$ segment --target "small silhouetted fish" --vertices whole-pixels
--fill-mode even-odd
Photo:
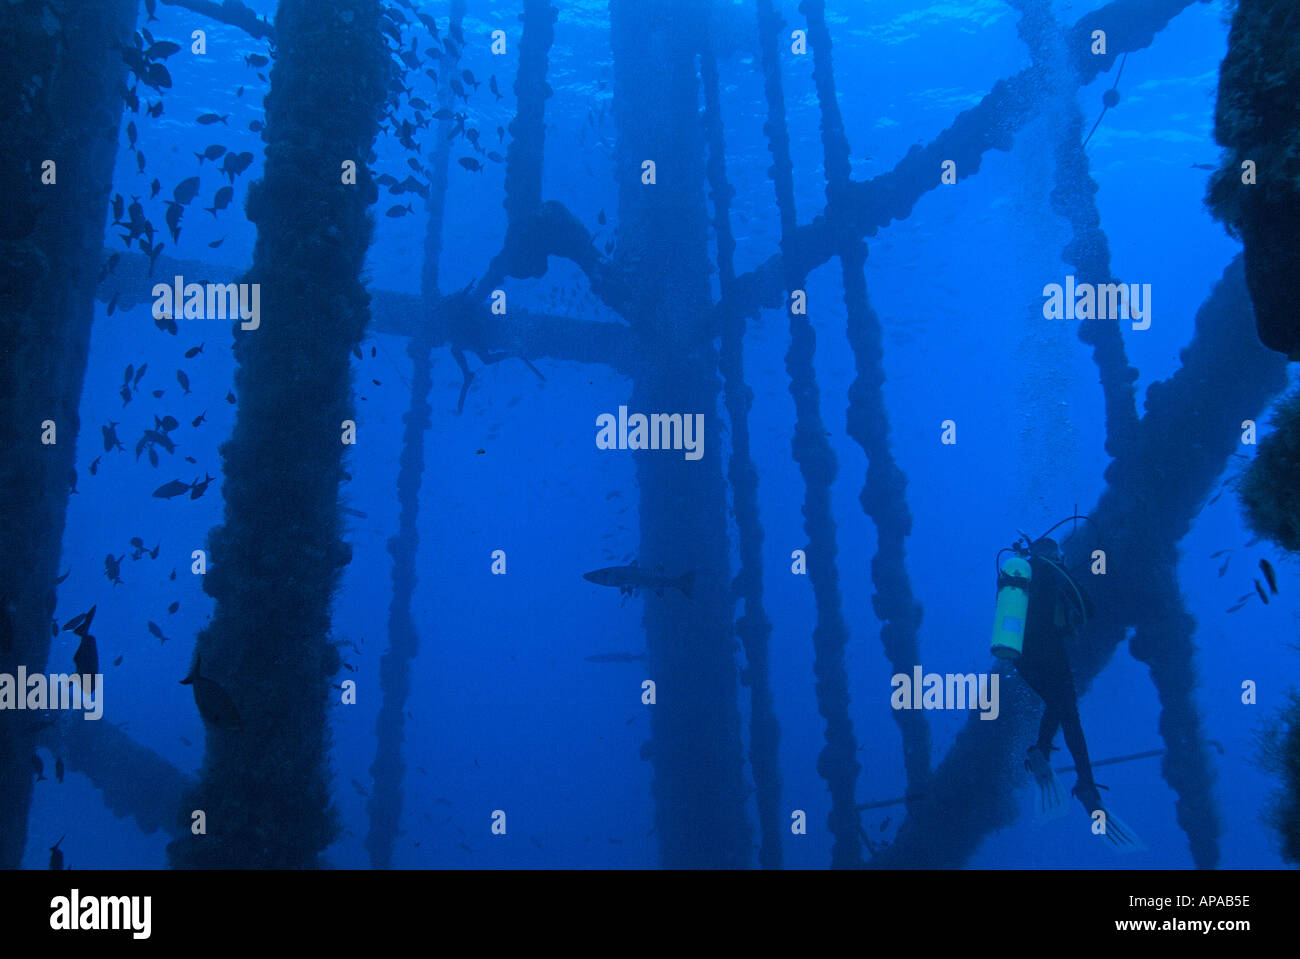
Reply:
[[[1229,608],[1224,612],[1228,613],[1232,613],[1237,611],[1245,605],[1245,600],[1238,602]]]
[[[185,358],[189,359],[194,357],[203,352],[203,348],[206,343],[201,343],[199,346],[191,348],[185,352]]]
[[[115,559],[111,553],[106,555],[105,562],[105,573],[107,577],[113,585],[121,584],[120,575],[120,561],[125,558],[125,554]]]
[[[191,489],[191,485],[178,480],[173,480],[156,489],[153,493],[153,497],[169,499],[183,494]]]
[[[168,610],[168,614],[174,614],[178,611],[179,607],[179,601],[174,601],[169,605]]]
[[[244,57],[246,65],[255,68],[260,68],[266,66],[269,62],[269,58],[260,54],[249,54]]]
[[[55,770],[56,780],[60,783],[64,782],[65,772],[65,766],[61,757],[56,757],[55,766]]]
[[[499,141],[499,143],[503,142],[504,132],[505,132],[504,127],[498,126],[497,130]]]
[[[233,187],[228,185],[219,189],[214,197],[213,206],[205,209],[212,214],[215,218],[218,211],[224,210],[229,204],[233,196]]]
[[[155,416],[156,428],[164,432],[169,432],[177,429],[179,425],[178,421],[173,417],[169,415],[165,415],[160,419]]]
[[[145,56],[149,59],[165,59],[180,50],[179,45],[171,41],[163,40],[153,43],[145,52]]]
[[[181,370],[177,370],[176,377],[178,382],[184,391],[184,395],[188,395],[190,392],[188,376]]]
[[[179,737],[180,742],[187,747],[191,747],[192,745],[191,741],[184,737]]]
[[[202,496],[205,492],[213,478],[205,473],[205,479],[201,482],[195,482],[192,486],[190,496],[192,500],[196,499]]]
[[[235,177],[243,173],[253,162],[254,157],[251,152],[242,152],[238,154],[228,153],[223,160],[221,171],[227,174],[232,184]]]
[[[198,158],[200,167],[204,160],[215,160],[219,158],[227,152],[227,148],[219,144],[211,144],[203,152],[193,154]]]
[[[137,130],[134,121],[130,121],[127,126],[126,131],[128,139],[128,145],[129,149],[134,149],[137,137]]]
[[[472,172],[478,172],[483,169],[482,165],[477,159],[470,157],[461,157],[458,161],[462,167]]]
[[[603,207],[598,213],[598,222],[601,226],[606,224],[606,216]]]
[[[123,660],[124,656],[119,656],[114,660],[113,665],[116,666],[120,666]]]
[[[82,636],[81,641],[73,658],[78,676],[89,677],[83,682],[89,685],[89,690],[85,690],[93,695],[95,691],[96,682],[94,677],[98,673],[99,665],[97,646],[95,637],[86,632]]]
[[[152,396],[156,399],[161,398],[165,391],[161,389],[151,391]]]
[[[498,163],[504,162],[504,158],[500,154],[495,151],[487,151],[486,156],[490,161]]]
[[[1261,558],[1259,562],[1259,566],[1265,577],[1271,593],[1278,594],[1275,572],[1272,566],[1267,559]]]
[[[156,118],[161,116],[163,112],[163,103],[161,99],[156,103],[151,103],[147,110],[147,115],[152,118]]]
[[[88,632],[96,611],[98,605],[94,605],[91,609],[84,613],[75,616],[64,625],[63,631],[72,631],[76,635],[84,637]]]
[[[254,120],[249,123],[249,130],[252,132],[260,132],[264,128],[264,124],[262,121]]]
[[[1194,163],[1190,165],[1192,168],[1201,170],[1212,171],[1217,168],[1212,164]]]
[[[351,782],[356,792],[363,797],[368,796],[368,794],[364,787],[354,778],[351,781]]]
[[[114,291],[113,295],[107,306],[106,315],[111,316],[115,312],[119,295],[118,291]]]
[[[36,782],[45,781],[47,777],[44,776],[44,764],[38,753],[32,753],[31,762],[33,768],[37,776]]]
[[[150,199],[156,198],[161,189],[161,183],[159,179],[155,178],[150,185]]]
[[[64,859],[63,854],[59,847],[66,836],[65,833],[55,845],[49,848],[50,853],[49,866],[49,870],[60,871],[64,870]]]
[[[198,123],[204,125],[208,125],[220,122],[225,125],[230,115],[218,115],[214,113],[206,113],[197,118]]]
[[[125,209],[125,205],[123,197],[119,194],[115,194],[112,199],[111,203],[114,220],[121,220]]]
[[[201,717],[208,723],[218,728],[229,729],[236,729],[240,727],[240,718],[234,702],[222,686],[200,673],[201,659],[196,655],[195,664],[188,676],[179,683],[192,686],[195,702]]]
[[[180,230],[180,222],[183,216],[184,209],[181,204],[174,202],[168,202],[165,217],[165,221],[174,243],[178,243]]]
[[[119,439],[116,433],[115,427],[120,424],[111,420],[107,427],[101,427],[104,447],[104,451],[125,450]]]
[[[223,238],[207,243],[209,247],[214,249],[220,247],[224,241],[225,237],[221,237]]]
[[[150,633],[156,638],[159,638],[163,643],[167,640],[160,627],[152,621],[148,621],[147,626]]]
[[[400,204],[396,204],[386,211],[386,216],[393,218],[400,217],[413,212],[412,206],[408,204],[404,206]]]
[[[503,98],[499,91],[495,75],[491,75],[489,81],[489,86],[490,90],[495,96],[498,101]]]
[[[1232,552],[1231,548],[1219,550],[1211,554],[1209,558],[1217,558],[1222,555]]]
[[[146,442],[162,446],[169,453],[174,453],[175,449],[175,444],[164,434],[156,430],[145,430],[143,434],[141,442]]]
[[[1254,582],[1255,590],[1265,605],[1269,604],[1268,596],[1264,589],[1257,579]]]
[[[189,204],[197,194],[199,187],[199,177],[193,176],[182,181],[174,188],[173,195],[176,202],[180,204]]]
[[[226,398],[227,402],[232,405],[236,403],[236,399],[232,391],[228,391]]]
[[[67,578],[70,574],[70,568],[68,571],[61,575],[55,580],[55,584],[58,585],[62,584]]]
[[[205,421],[206,411],[202,413],[192,421],[192,427],[198,427],[201,423]]]
[[[138,171],[139,173],[143,173],[145,168],[146,162],[144,154],[140,151],[136,151],[136,156]]]
[[[1229,567],[1231,557],[1229,556],[1225,561],[1219,570],[1218,577],[1221,578],[1225,575]]]

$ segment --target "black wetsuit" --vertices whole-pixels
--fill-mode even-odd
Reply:
[[[1035,555],[1030,557],[1032,572],[1022,654],[1017,663],[1017,671],[1043,700],[1045,707],[1035,746],[1049,759],[1057,729],[1063,729],[1066,744],[1075,763],[1078,779],[1075,789],[1084,805],[1092,808],[1097,793],[1078,710],[1077,697],[1066,648],[1065,641],[1090,613],[1090,603],[1076,582],[1060,566]]]

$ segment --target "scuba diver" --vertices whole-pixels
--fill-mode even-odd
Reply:
[[[466,351],[475,353],[486,366],[512,358],[520,359],[543,383],[547,379],[510,340],[502,323],[470,293],[474,287],[473,281],[464,290],[441,299],[438,310],[443,334],[461,371],[463,380],[458,400],[457,413],[462,413],[466,397],[475,375],[470,369],[465,356]]]
[[[1040,789],[1039,813],[1045,820],[1064,814],[1063,793],[1049,762],[1057,730],[1062,730],[1078,776],[1072,792],[1096,823],[1098,810],[1104,812],[1104,835],[1117,848],[1140,849],[1140,840],[1101,801],[1099,790],[1105,787],[1095,783],[1079,714],[1077,696],[1065,642],[1095,614],[1092,602],[1067,567],[1059,544],[1049,535],[1066,521],[1089,518],[1075,515],[1067,518],[1033,541],[1021,531],[1022,540],[999,552],[998,601],[992,650],[996,656],[1014,662],[1015,669],[1045,703],[1036,741],[1028,750],[1026,764]],[[1001,555],[1007,552],[1013,554],[1001,563]]]

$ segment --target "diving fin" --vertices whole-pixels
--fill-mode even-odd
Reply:
[[[1125,854],[1144,851],[1148,848],[1133,830],[1109,809],[1103,806],[1100,810],[1105,819],[1093,819],[1093,831],[1102,836],[1116,854]]]
[[[1100,796],[1098,784],[1090,782],[1078,782],[1074,788],[1073,793],[1082,802],[1090,817],[1093,834],[1103,836],[1113,850],[1118,853],[1128,853],[1146,850],[1146,846],[1133,830],[1100,801]]]
[[[1052,821],[1066,814],[1065,792],[1051,768],[1047,758],[1038,746],[1029,748],[1025,763],[1026,767],[1034,777],[1039,793],[1035,806],[1035,821],[1040,824]]]

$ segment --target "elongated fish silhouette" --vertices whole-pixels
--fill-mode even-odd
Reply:
[[[690,598],[694,587],[695,571],[691,570],[679,577],[673,578],[641,568],[635,563],[625,566],[604,568],[584,573],[583,578],[594,584],[618,588],[623,595],[632,595],[637,589],[651,589],[661,596],[665,588],[675,588],[681,591],[686,597]]]
[[[194,667],[186,678],[180,681],[181,685],[192,685],[196,705],[204,721],[216,727],[224,729],[240,729],[240,718],[234,702],[221,685],[210,679],[202,676],[200,672],[200,658],[196,656]]]

